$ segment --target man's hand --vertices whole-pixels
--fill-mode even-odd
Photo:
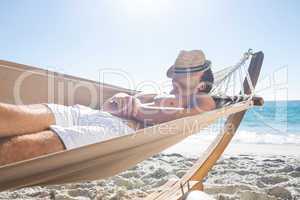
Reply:
[[[154,99],[157,95],[158,94],[150,93],[139,93],[135,95],[136,98],[140,100],[140,102],[144,104],[145,103],[151,103],[155,100]]]
[[[111,112],[111,113],[121,117],[130,118],[134,118],[141,103],[140,102],[136,97],[123,93],[119,93],[115,95],[109,100],[109,102],[114,109],[109,111]]]

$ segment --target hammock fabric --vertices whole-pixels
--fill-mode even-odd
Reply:
[[[127,135],[74,149],[58,152],[11,164],[0,166],[0,191],[36,185],[58,184],[106,178],[121,172],[154,155],[179,142],[216,121],[219,117],[229,116],[224,129],[196,163],[181,180],[174,182],[169,182],[162,188],[162,192],[154,193],[147,198],[152,199],[177,199],[181,197],[184,190],[183,186],[188,182],[193,189],[202,187],[202,180],[227,146],[240,123],[246,110],[253,106],[254,100],[250,99],[219,108],[212,111],[164,123],[136,131],[133,135]],[[48,102],[69,105],[78,104],[89,105],[97,109],[107,99],[116,93],[123,92],[136,95],[137,91],[122,88],[71,76],[65,75],[6,61],[0,61],[0,87],[1,91],[0,102],[16,104],[27,104]],[[263,52],[253,54],[248,70],[253,86],[255,86],[258,78],[263,59]],[[246,78],[243,85],[245,94],[250,94],[250,88]],[[95,96],[90,94],[91,89],[95,92]],[[172,133],[168,128],[172,126]],[[75,95],[69,94],[75,91]]]

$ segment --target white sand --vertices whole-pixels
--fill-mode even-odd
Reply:
[[[244,151],[242,155],[228,155],[223,157],[214,167],[205,181],[206,186],[205,191],[217,199],[231,199],[253,200],[286,199],[300,199],[300,160],[293,156],[281,155],[246,155]],[[161,154],[153,157],[139,164],[131,169],[109,179],[89,182],[55,186],[26,188],[14,191],[8,191],[0,193],[0,199],[55,199],[59,200],[66,199],[72,200],[77,199],[97,199],[101,200],[110,199],[136,199],[146,196],[170,179],[179,179],[192,165],[195,159],[181,156],[183,155],[172,153],[174,154]]]

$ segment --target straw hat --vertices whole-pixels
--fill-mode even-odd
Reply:
[[[174,64],[169,68],[167,72],[167,76],[171,78],[176,74],[180,74],[189,73],[200,71],[204,71],[209,68],[209,63],[208,65],[206,59],[205,55],[202,50],[193,50],[189,51],[181,50]]]

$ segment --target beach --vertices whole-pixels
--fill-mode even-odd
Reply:
[[[246,154],[227,154],[221,158],[209,173],[204,182],[205,192],[220,200],[231,200],[235,199],[250,200],[300,199],[300,158],[294,155]],[[103,200],[110,199],[119,200],[137,199],[145,197],[150,194],[169,180],[179,179],[193,164],[196,160],[196,158],[184,156],[177,153],[163,153],[144,161],[136,166],[109,179],[93,181],[82,183],[77,183],[62,185],[56,185],[44,187],[35,187],[25,188],[13,191],[7,191],[0,193],[0,199],[44,199],[67,200],[81,200],[96,199]]]
[[[289,200],[300,199],[300,127],[298,123],[300,119],[300,101],[295,102],[289,102],[286,108],[281,102],[279,105],[272,102],[266,103],[263,109],[259,108],[254,108],[248,112],[239,129],[231,142],[220,159],[209,173],[204,182],[204,191],[213,197],[218,200]],[[0,199],[42,199],[65,200],[86,200],[90,199],[107,200],[120,200],[139,199],[147,196],[158,189],[161,186],[170,180],[180,179],[212,142],[225,122],[221,120],[210,127],[198,133],[167,149],[160,154],[156,155],[117,175],[104,180],[98,180],[81,183],[75,183],[63,185],[57,185],[42,187],[32,187],[2,192],[0,194]],[[286,117],[282,119],[282,110],[288,110]],[[257,112],[264,120],[258,120],[256,116]]]
[[[139,200],[169,189],[160,199],[166,199],[196,188],[204,191],[193,193],[207,195],[217,200],[300,200],[300,58],[300,1],[262,1],[156,0],[58,0],[38,1],[2,0],[0,6],[0,96],[0,188],[11,188],[0,192],[0,200]],[[68,183],[58,185],[38,185],[45,183]],[[20,188],[26,184],[34,186]],[[183,200],[189,194],[182,194]]]

